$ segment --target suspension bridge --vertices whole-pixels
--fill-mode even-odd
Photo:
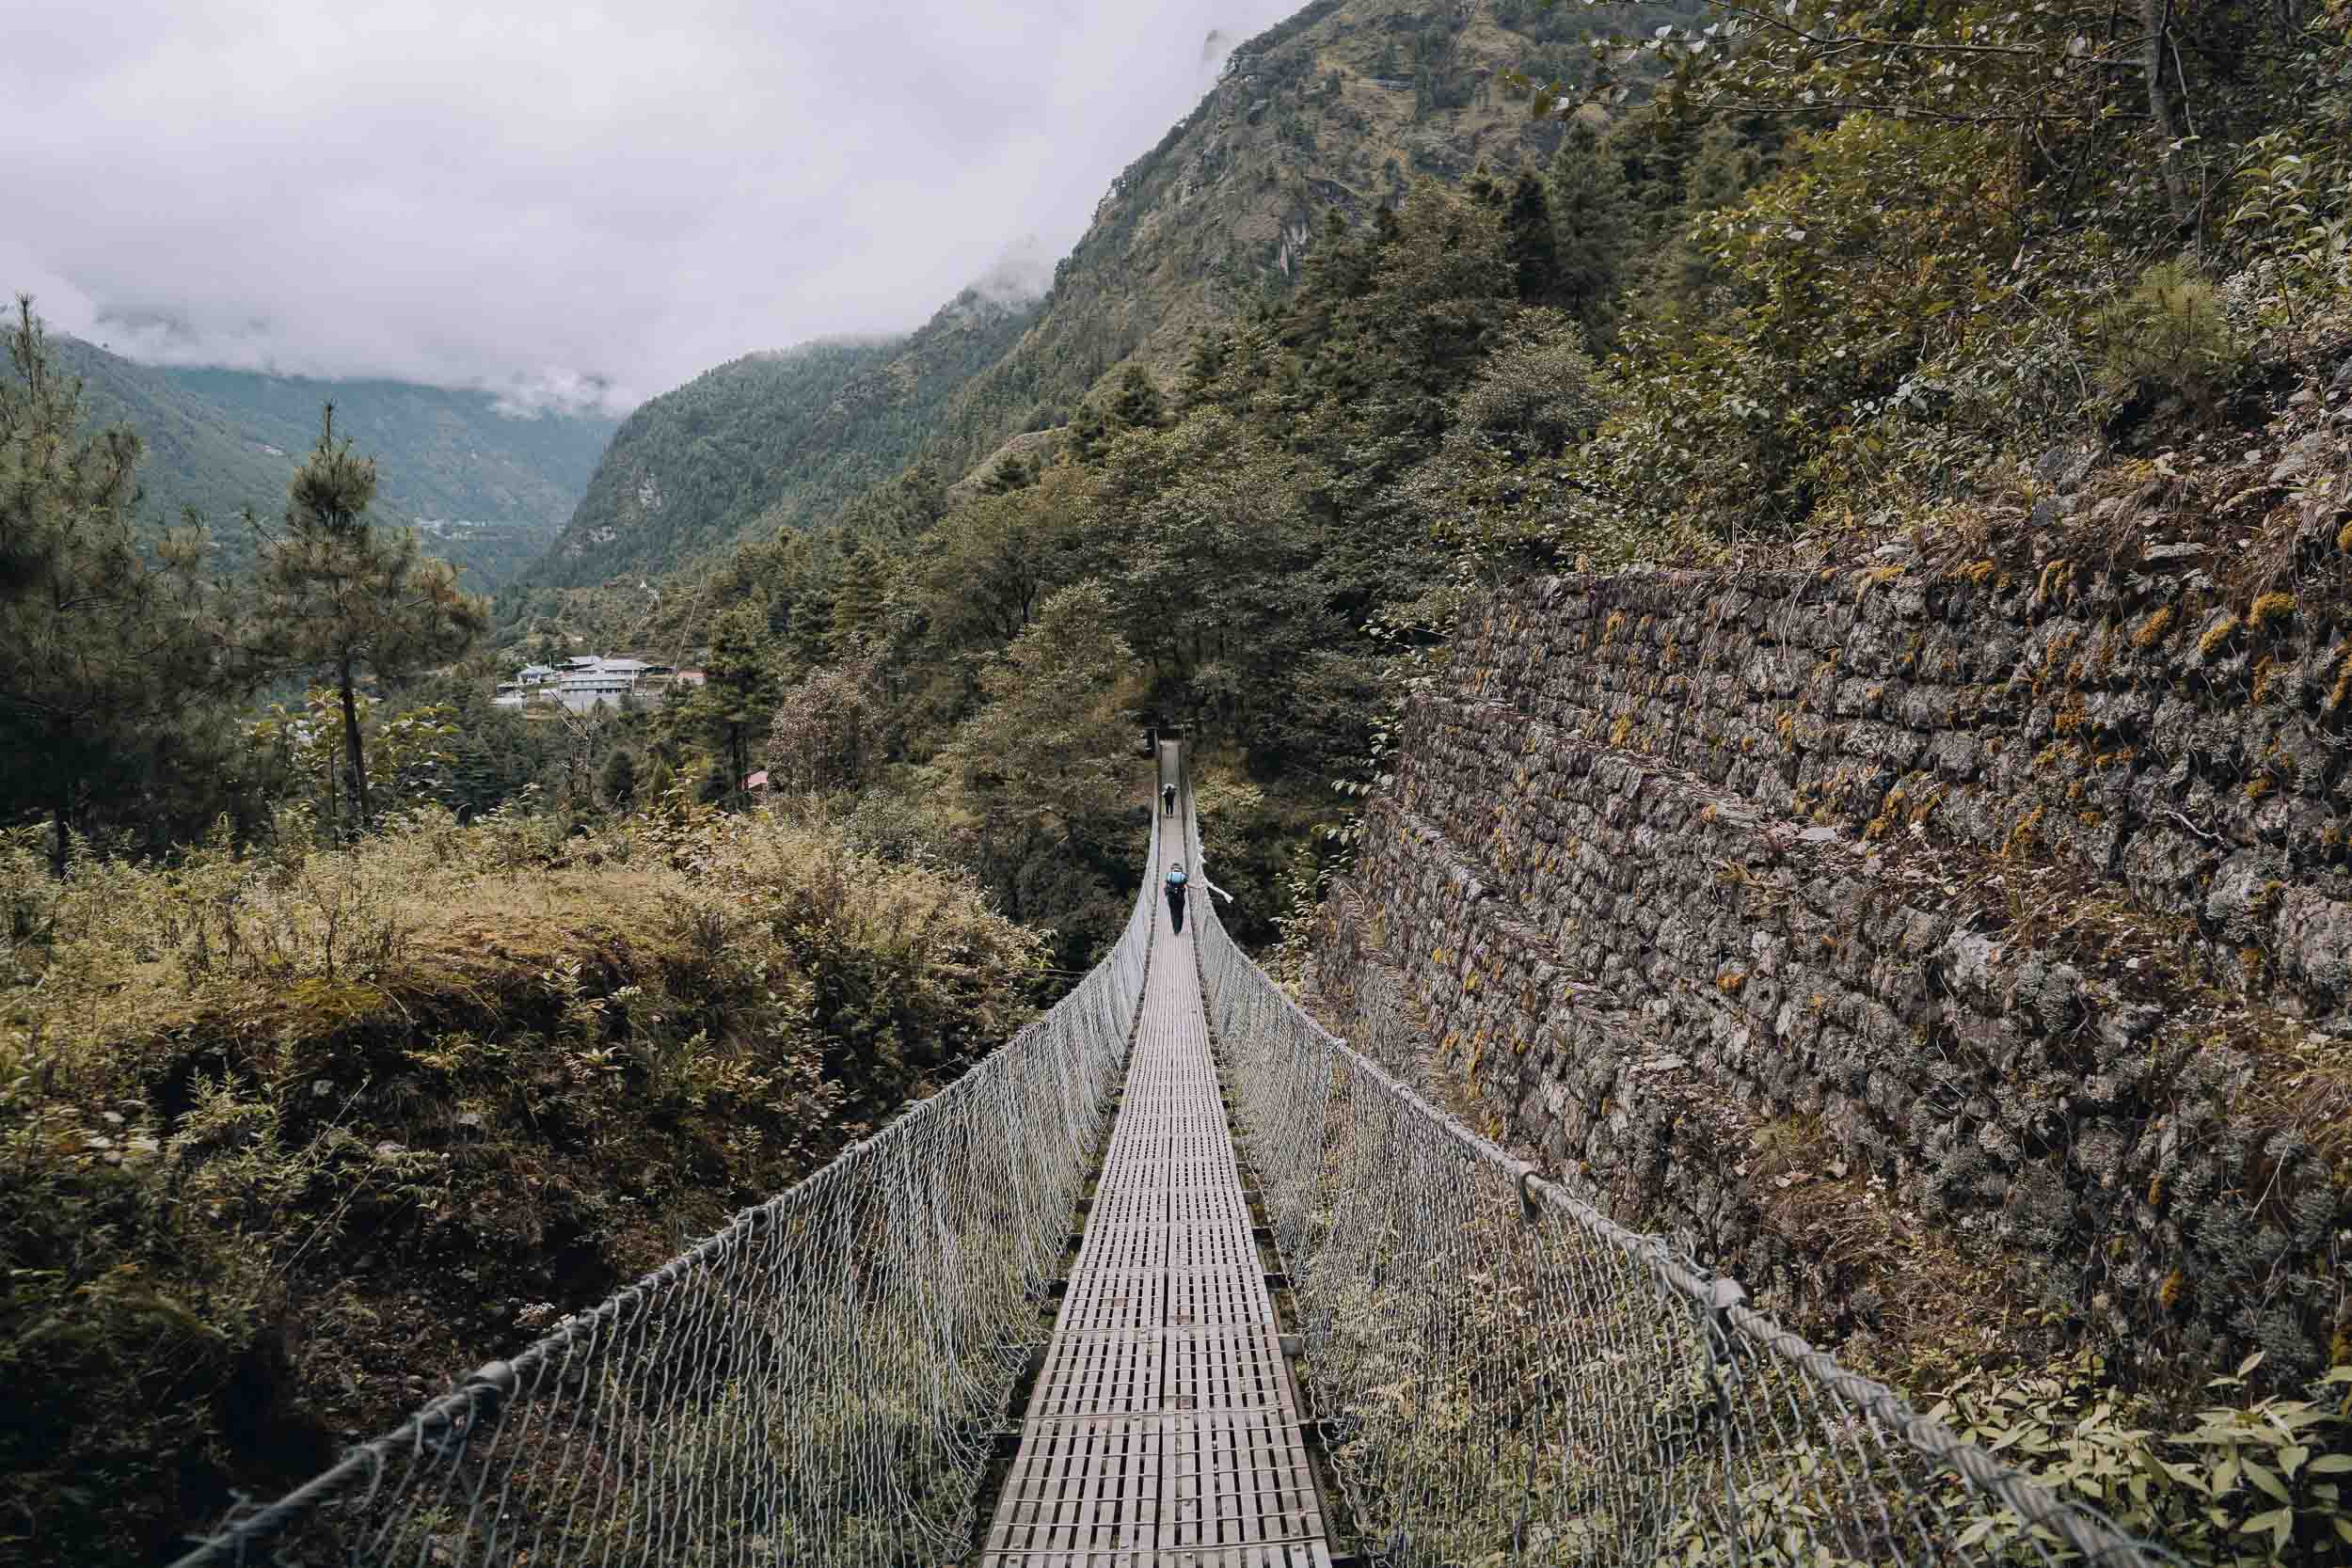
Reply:
[[[1181,932],[1156,893],[1168,861],[1205,863],[1179,746],[1164,741],[1158,764],[1176,808],[1155,813],[1142,889],[1114,950],[1061,1004],[946,1090],[691,1250],[461,1384],[283,1498],[241,1507],[176,1564],[414,1564],[421,1568],[812,1568],[843,1563],[885,1568],[1331,1568],[1335,1565],[1757,1565],[2090,1563],[2129,1568],[2175,1560],[2056,1496],[1750,1307],[1737,1283],[1613,1221],[1436,1108],[1312,1022],[1230,941],[1206,896],[1193,896]]]

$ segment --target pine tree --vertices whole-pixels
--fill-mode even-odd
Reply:
[[[1098,467],[1106,460],[1113,427],[1104,409],[1093,403],[1081,405],[1068,429],[1069,451],[1073,461],[1085,467]]]
[[[600,787],[607,801],[612,805],[625,810],[632,804],[636,787],[636,763],[633,753],[626,748],[616,748],[609,757],[602,773]]]
[[[1626,182],[1622,160],[1587,127],[1573,126],[1550,166],[1548,194],[1549,216],[1558,240],[1553,258],[1553,293],[1541,303],[1555,304],[1576,317],[1597,345],[1605,344],[1613,334],[1623,271],[1639,240],[1636,207]]]
[[[1113,439],[1130,431],[1164,428],[1168,419],[1166,399],[1155,382],[1141,366],[1130,363],[1122,368],[1118,383],[1107,397],[1099,395],[1080,408],[1070,428],[1069,450],[1073,460],[1084,466],[1098,467],[1106,459]]]
[[[754,738],[764,736],[779,700],[781,686],[775,655],[768,642],[764,608],[755,600],[729,608],[713,622],[705,667],[707,681],[685,701],[669,708],[678,729],[695,732],[718,752],[699,789],[705,799],[727,799],[739,792],[751,768]],[[710,795],[712,776],[723,770],[726,783],[717,796]]]
[[[1720,280],[1718,264],[1709,248],[1693,236],[1690,219],[1732,205],[1761,178],[1765,165],[1762,150],[1731,120],[1710,121],[1698,135],[1680,171],[1685,198],[1667,219],[1677,229],[1647,257],[1641,309],[1648,319],[1679,331],[1705,331],[1712,326],[1717,311],[1708,296]]]
[[[996,463],[978,487],[983,495],[999,496],[1024,489],[1037,483],[1040,469],[1037,465],[1017,452],[1009,452]]]
[[[1519,298],[1528,304],[1554,305],[1561,283],[1561,258],[1559,239],[1544,182],[1530,170],[1522,172],[1512,189],[1504,214],[1505,256],[1516,273]]]
[[[1107,410],[1114,424],[1121,430],[1156,429],[1166,424],[1167,413],[1164,396],[1156,383],[1141,366],[1130,362],[1122,370],[1119,384]]]
[[[0,818],[37,812],[54,826],[53,867],[63,875],[73,818],[88,810],[124,806],[146,788],[149,766],[188,724],[195,704],[230,685],[220,605],[200,570],[206,544],[199,527],[173,532],[151,563],[130,520],[140,442],[128,429],[83,434],[80,385],[56,372],[29,297],[20,297],[17,320],[7,335],[11,375],[0,378]]]
[[[267,662],[281,670],[321,672],[332,678],[341,702],[352,834],[363,830],[371,814],[356,693],[362,675],[389,679],[462,655],[488,625],[486,602],[462,593],[448,563],[422,554],[415,530],[379,531],[365,515],[378,485],[375,466],[333,436],[331,404],[325,410],[319,442],[291,481],[282,533],[263,536],[259,554],[260,609],[256,643]]]
[[[1180,411],[1186,412],[1211,403],[1215,389],[1225,372],[1232,343],[1232,334],[1227,330],[1212,328],[1205,330],[1196,339],[1188,359],[1178,400]]]
[[[843,567],[840,580],[832,603],[829,650],[836,658],[849,658],[880,647],[886,635],[886,610],[889,582],[889,562],[883,551],[861,540],[851,550]]]

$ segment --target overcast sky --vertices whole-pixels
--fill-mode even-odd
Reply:
[[[1110,180],[1189,109],[1214,78],[1202,46],[1213,29],[1246,39],[1305,0],[0,0],[0,291],[30,290],[53,325],[141,358],[558,389],[600,375],[625,405],[739,354],[833,333],[906,329],[1032,235],[1048,265],[1073,243]]]

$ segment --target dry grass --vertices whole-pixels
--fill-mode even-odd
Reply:
[[[598,839],[561,839],[534,818],[411,817],[355,851],[201,849],[167,868],[79,858],[65,883],[51,881],[34,847],[0,839],[0,1393],[17,1418],[0,1433],[0,1558],[37,1563],[151,1560],[177,1532],[215,1513],[233,1485],[263,1493],[300,1478],[353,1436],[389,1425],[425,1391],[414,1379],[512,1349],[550,1308],[582,1306],[779,1186],[1018,1028],[1037,1001],[1041,947],[956,877],[862,858],[823,828],[691,814],[630,820]]]

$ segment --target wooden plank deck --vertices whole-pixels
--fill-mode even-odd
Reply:
[[[986,1540],[981,1568],[1330,1568],[1321,1500],[1303,1442],[1296,1388],[1286,1362],[1221,1104],[1189,937],[1171,932],[1163,898],[1139,1032],[1096,1196],[1010,1472]]]

